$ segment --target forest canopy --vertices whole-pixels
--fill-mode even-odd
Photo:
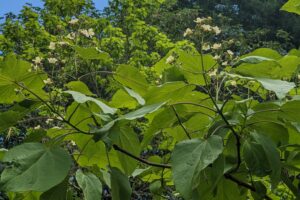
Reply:
[[[298,91],[300,80],[299,68],[300,64],[300,0],[224,0],[109,0],[109,6],[102,11],[97,10],[91,0],[43,0],[43,8],[26,4],[19,14],[8,13],[1,18],[3,22],[0,26],[0,200],[98,200],[102,199],[125,200],[135,199],[139,200],[156,199],[187,200],[300,199],[300,98]]]

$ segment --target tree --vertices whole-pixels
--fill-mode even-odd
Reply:
[[[0,129],[9,139],[26,132],[20,145],[5,146],[0,152],[2,169],[0,181],[1,190],[11,199],[84,199],[91,200],[104,198],[121,199],[254,199],[299,198],[298,182],[299,126],[300,121],[298,92],[300,55],[299,50],[294,49],[284,56],[270,48],[260,48],[241,56],[231,50],[232,44],[228,41],[221,41],[223,32],[210,17],[195,18],[192,26],[184,32],[186,40],[175,43],[170,42],[167,37],[153,38],[159,29],[146,25],[146,20],[136,14],[130,2],[116,1],[120,10],[103,17],[79,13],[75,16],[67,16],[74,11],[58,9],[61,15],[52,15],[48,7],[42,11],[29,7],[24,7],[22,20],[7,19],[3,29],[7,31],[22,29],[14,34],[40,30],[50,42],[36,44],[32,42],[39,37],[32,33],[13,44],[15,38],[4,31],[1,45],[11,47],[4,50],[0,65]],[[128,22],[129,28],[117,20],[127,2],[131,7],[122,18]],[[159,54],[157,61],[147,58],[144,52]],[[59,30],[53,28],[56,23],[60,25]],[[110,49],[108,44],[119,44]],[[31,47],[36,53],[27,53]],[[160,52],[159,44],[166,52]],[[285,10],[294,11],[285,6]],[[44,23],[37,23],[42,18]]]

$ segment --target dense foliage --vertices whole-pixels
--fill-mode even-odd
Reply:
[[[45,8],[37,8],[27,5],[18,16],[9,13],[1,26],[0,43],[0,164],[1,170],[0,183],[1,199],[53,200],[78,199],[94,200],[99,199],[125,200],[130,199],[238,199],[299,199],[300,145],[300,99],[298,94],[299,82],[300,49],[287,49],[299,44],[288,35],[298,35],[296,30],[275,30],[281,33],[273,41],[251,40],[251,33],[238,30],[237,12],[247,20],[247,15],[235,7],[225,17],[211,13],[211,7],[221,9],[218,1],[133,0],[112,0],[104,12],[97,11],[90,0],[44,0]],[[288,0],[280,10],[281,1],[267,1],[271,5],[293,19],[299,19],[300,12],[298,0]],[[248,1],[246,11],[251,12],[250,7],[257,1]],[[170,19],[180,23],[167,27]],[[230,20],[237,22],[234,26]],[[184,18],[176,18],[177,14]]]

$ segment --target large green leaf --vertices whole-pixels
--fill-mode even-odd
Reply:
[[[140,73],[140,71],[136,68],[131,66],[125,65],[120,65],[117,69],[116,73],[114,74],[114,78],[124,86],[128,87],[133,90],[137,92],[143,96],[144,94],[145,96],[148,87],[148,83],[144,75]]]
[[[100,200],[102,197],[102,184],[97,176],[92,173],[88,172],[89,173],[85,173],[80,170],[79,169],[76,173],[76,179],[78,184],[82,190],[84,195],[84,199],[87,200],[94,200],[98,199]]]
[[[276,51],[272,49],[268,48],[261,48],[254,50],[255,51],[249,53],[242,56],[241,57],[242,59],[250,56],[258,56],[268,58],[273,60],[277,60],[281,58],[282,56]]]
[[[300,4],[299,0],[289,0],[286,4],[285,3],[281,9],[282,10],[300,15]]]
[[[45,192],[41,195],[40,200],[66,200],[67,198],[68,180],[68,178],[67,177],[64,181]]]
[[[116,168],[112,168],[111,171],[111,180],[112,200],[129,200],[131,199],[131,195],[132,191],[127,175],[126,177],[120,170]]]
[[[46,147],[45,145],[38,143],[27,143],[15,147],[7,152],[3,158],[3,162],[12,162],[12,166],[5,168],[1,175],[1,180],[2,188],[6,191],[13,191],[17,192],[28,191],[39,191],[44,192],[63,181],[67,175],[71,165],[71,161],[70,157],[67,152],[62,149],[58,147]]]
[[[264,176],[268,175],[270,171],[270,167],[268,162],[264,162],[266,161],[266,155],[262,146],[256,143],[246,140],[243,145],[243,156],[247,166],[251,173],[257,176]]]
[[[143,117],[147,114],[148,114],[152,113],[156,111],[164,105],[166,103],[162,102],[164,103],[158,103],[150,105],[147,105],[139,109],[132,112],[126,114],[120,117],[120,119],[124,119],[131,120],[137,119]]]
[[[162,102],[171,102],[169,103],[175,102],[182,99],[189,94],[195,89],[195,85],[187,85],[186,83],[182,82],[169,82],[171,83],[166,83],[160,86],[156,86],[150,87],[148,92],[145,96],[146,103],[148,104],[152,104]]]
[[[91,60],[99,60],[108,61],[110,58],[109,54],[105,52],[97,50],[96,48],[90,48],[92,47],[86,48],[80,47],[78,46],[73,47],[78,54],[78,55],[84,59]]]
[[[172,161],[172,169],[174,182],[177,190],[182,194],[184,198],[188,199],[191,197],[193,189],[197,187],[199,183],[199,179],[200,173],[203,170],[209,165],[214,162],[223,151],[223,141],[221,137],[217,136],[211,136],[206,140],[202,141],[197,139],[189,140],[178,143],[175,147],[171,157]]]
[[[125,108],[132,109],[136,108],[138,104],[136,100],[130,95],[122,89],[120,89],[116,91],[116,92],[113,96],[109,104],[110,105],[116,108]]]
[[[43,81],[48,78],[44,73],[38,72],[31,72],[31,64],[25,61],[19,60],[13,55],[8,55],[10,56],[5,57],[4,61],[0,63],[0,95],[1,93],[0,103],[9,104],[15,102],[19,102],[25,99],[25,95],[28,98],[32,98],[36,99],[36,97],[26,90],[16,84],[20,84],[34,92],[44,99],[46,93],[42,89],[45,85]]]
[[[300,122],[300,114],[299,110],[300,106],[300,101],[298,100],[291,100],[293,101],[289,101],[282,105],[281,110],[284,113],[281,116],[290,121],[295,122]]]
[[[281,166],[280,155],[276,148],[276,147],[272,140],[265,136],[261,134],[254,132],[252,132],[251,135],[255,142],[261,146],[266,156],[266,158],[265,162],[267,162],[270,168],[271,169],[270,174],[272,185],[274,187],[276,187],[279,182],[281,173]]]
[[[202,75],[203,71],[203,69],[207,71],[211,69],[213,67],[217,67],[217,63],[213,58],[211,55],[205,55],[201,56],[194,48],[190,52],[175,48],[169,52],[166,56],[157,63],[153,67],[157,74],[161,75],[164,71],[169,69],[173,67],[173,65],[172,64],[167,62],[167,59],[171,56],[176,55],[176,67],[180,70],[177,72],[179,72],[184,76],[188,83],[193,84],[204,84],[204,79]]]
[[[131,153],[136,156],[140,156],[140,144],[139,139],[137,135],[132,128],[127,125],[126,122],[118,122],[118,124],[111,129],[110,132],[109,137],[112,139],[113,143],[124,149],[125,149]],[[129,157],[120,152],[117,153],[117,154],[121,165],[124,170],[125,174],[130,175],[134,171],[138,164],[136,160]]]
[[[275,92],[276,96],[280,99],[284,98],[288,92],[294,88],[296,86],[295,83],[291,82],[283,81],[279,80],[267,79],[261,78],[257,78],[257,81],[260,82],[265,89]]]
[[[70,81],[72,82],[68,82],[66,85],[66,86],[69,90],[79,92],[85,95],[93,96],[95,95],[91,92],[86,84],[80,81]]]
[[[145,103],[145,101],[139,94],[132,90],[126,87],[124,87],[124,88],[131,97],[135,98],[140,105],[144,105]]]
[[[73,91],[65,91],[65,93],[71,94],[75,101],[78,103],[82,104],[88,102],[92,102],[94,103],[101,108],[104,113],[109,114],[113,114],[118,110],[110,107],[101,101],[97,99],[90,97],[87,96],[79,92]]]

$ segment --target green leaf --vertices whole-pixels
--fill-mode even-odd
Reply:
[[[272,49],[266,48],[261,48],[257,49],[252,52],[242,56],[241,58],[243,58],[251,56],[258,56],[268,58],[273,60],[277,60],[281,58],[282,56],[276,51]]]
[[[268,175],[270,172],[270,167],[268,163],[267,161],[266,163],[266,155],[262,146],[256,143],[246,140],[243,145],[243,156],[245,160],[247,166],[251,173],[257,176],[262,177]]]
[[[77,46],[74,47],[75,50],[81,58],[89,60],[101,60],[106,61],[110,59],[110,55],[108,53],[104,52],[101,51],[95,48],[89,47],[90,48],[85,48]]]
[[[25,116],[24,113],[17,112],[10,110],[6,112],[1,112],[0,115],[0,131],[3,131],[10,127],[14,125]]]
[[[25,191],[39,191],[44,192],[63,181],[67,175],[71,165],[71,159],[66,151],[58,147],[46,147],[45,145],[38,143],[27,143],[15,147],[7,152],[3,158],[3,162],[13,162],[13,166],[5,168],[1,175],[1,183],[3,186],[2,188],[6,191],[22,192]]]
[[[11,104],[15,102],[19,102],[25,99],[25,97],[30,98],[37,99],[31,93],[16,84],[20,84],[34,92],[43,98],[45,97],[45,93],[42,89],[45,85],[43,81],[48,78],[44,73],[36,72],[30,72],[31,68],[31,64],[25,61],[19,60],[14,55],[10,55],[5,57],[4,61],[0,63],[0,95],[1,93],[0,103],[5,104]]]
[[[271,179],[272,186],[275,188],[279,182],[281,174],[281,165],[279,152],[277,150],[275,145],[272,140],[265,136],[264,135],[253,132],[252,131],[251,135],[255,142],[260,145],[263,149],[263,151],[266,155],[266,160],[270,167],[271,171],[270,175]]]
[[[109,104],[110,105],[116,108],[127,108],[132,109],[136,108],[138,104],[136,100],[126,92],[122,89],[119,89],[113,96]]]
[[[79,169],[76,173],[76,179],[78,184],[83,191],[84,197],[85,200],[94,200],[98,199],[100,200],[102,197],[102,184],[97,176],[92,173],[88,172],[89,173],[84,173],[80,170]]]
[[[132,191],[127,175],[126,177],[120,170],[116,168],[112,168],[111,171],[111,188],[112,200],[129,200],[131,199],[131,195]]]
[[[95,165],[99,167],[100,168],[105,168],[108,163],[106,156],[106,151],[105,144],[101,141],[96,142],[93,140],[91,135],[79,134],[72,134],[74,135],[67,136],[65,140],[69,140],[75,142],[78,148],[79,148],[79,152],[74,152],[74,158],[81,167],[91,167]]]
[[[178,101],[182,99],[186,96],[192,93],[192,92],[195,88],[195,86],[193,85],[187,85],[186,83],[182,82],[169,82],[171,83],[166,83],[160,86],[156,86],[150,87],[148,92],[147,93],[144,97],[147,103],[148,104],[152,104],[161,102],[165,102],[172,103]]]
[[[297,0],[289,0],[286,4],[285,3],[281,9],[282,10],[300,15],[300,2]]]
[[[235,65],[238,65],[242,63],[247,63],[256,64],[260,63],[264,61],[275,61],[272,59],[260,56],[246,56],[248,57],[244,57],[239,60]]]
[[[172,163],[172,169],[174,182],[177,190],[182,194],[184,198],[188,199],[191,197],[193,188],[197,187],[199,183],[199,176],[201,171],[216,160],[223,150],[223,141],[221,137],[217,136],[212,136],[203,141],[196,139],[185,141],[178,143],[175,147],[171,157]]]
[[[86,84],[80,81],[70,81],[72,82],[68,82],[66,85],[66,87],[70,90],[82,93],[82,94],[90,96],[94,96],[95,95],[91,92]]]
[[[137,68],[131,66],[125,65],[120,65],[117,69],[116,73],[114,74],[114,78],[124,86],[128,87],[137,92],[143,96],[145,95],[148,87],[148,83],[145,77],[140,72]]]
[[[145,104],[145,100],[137,93],[134,91],[126,87],[124,87],[125,89],[131,97],[135,98],[140,105],[144,105]]]
[[[161,103],[158,103],[150,105],[147,105],[139,109],[132,112],[126,114],[120,117],[120,119],[124,119],[131,120],[137,119],[143,117],[147,114],[148,114],[152,113],[156,111],[164,105],[165,105],[165,102]]]
[[[280,99],[283,99],[289,91],[293,89],[296,86],[295,83],[291,82],[284,81],[278,80],[267,79],[261,78],[257,78],[257,81],[260,82],[265,89],[275,92],[276,96]]]
[[[110,130],[109,137],[112,139],[113,143],[124,149],[125,149],[134,155],[138,157],[140,155],[140,151],[141,147],[138,136],[137,135],[132,128],[125,123],[120,122]],[[117,152],[118,157],[121,165],[126,175],[131,175],[134,170],[136,169],[137,165],[138,164],[136,160],[129,157],[120,152]]]
[[[64,181],[45,192],[41,195],[40,200],[66,200],[67,198],[68,180],[68,178],[67,177]]]
[[[250,124],[249,129],[249,130],[259,132],[257,133],[263,134],[268,137],[271,138],[274,143],[278,146],[280,146],[288,144],[289,138],[288,130],[286,126],[285,128],[285,125],[275,121],[276,122],[264,122],[264,118],[256,118],[256,120],[261,120],[260,124],[259,122],[252,124]]]
[[[89,101],[94,103],[101,108],[104,113],[109,114],[113,114],[118,110],[110,107],[99,100],[91,97],[87,97],[87,96],[79,92],[73,91],[65,91],[65,93],[70,94],[71,94],[74,99],[77,103],[83,104],[84,103],[89,102]]]
[[[281,116],[290,121],[295,122],[299,122],[300,124],[300,114],[299,110],[300,106],[300,101],[298,100],[291,100],[293,101],[289,101],[282,105],[281,110],[282,112],[283,110],[283,115],[281,115]]]

